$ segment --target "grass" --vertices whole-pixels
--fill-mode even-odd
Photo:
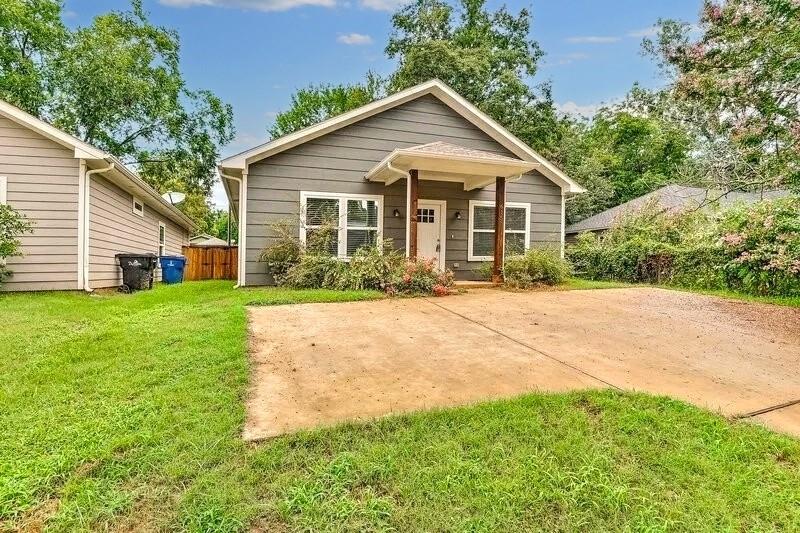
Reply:
[[[553,395],[534,395],[469,407],[392,417],[361,425],[350,424],[247,445],[239,437],[245,414],[242,401],[247,382],[245,305],[377,298],[376,293],[319,291],[231,290],[229,282],[200,282],[131,295],[29,294],[0,296],[0,493],[0,529],[145,529],[207,531],[266,530],[481,530],[580,529],[783,530],[800,529],[800,441],[748,424],[733,424],[718,416],[670,399],[606,391]]]
[[[556,287],[566,290],[587,290],[634,287],[656,287],[664,289],[701,294],[744,301],[792,307],[800,307],[800,296],[760,296],[728,290],[717,290],[697,288],[687,288],[670,285],[651,285],[639,283],[637,284],[613,281],[603,281],[580,278],[570,278],[564,283]]]

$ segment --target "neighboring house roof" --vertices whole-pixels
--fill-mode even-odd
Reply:
[[[206,234],[199,234],[189,239],[191,244],[197,246],[227,246],[228,242],[224,240],[217,237]]]
[[[162,197],[134,171],[125,166],[119,159],[65,132],[46,122],[27,113],[7,102],[0,100],[0,114],[13,121],[32,130],[49,139],[67,148],[73,150],[75,158],[85,160],[89,169],[104,168],[113,165],[111,170],[101,173],[106,177],[143,201],[148,206],[157,210],[181,226],[189,230],[194,230],[197,226],[190,218]]]
[[[633,212],[642,208],[653,200],[662,208],[666,210],[678,210],[697,207],[707,204],[715,204],[723,206],[727,206],[742,202],[749,204],[754,203],[763,199],[776,198],[788,196],[789,192],[784,190],[763,191],[763,193],[731,191],[726,193],[709,189],[677,185],[668,185],[570,225],[565,228],[565,234],[572,234],[587,231],[599,231],[611,228],[618,219],[625,214]]]
[[[435,79],[418,85],[311,126],[263,144],[225,159],[219,165],[220,171],[223,175],[235,171],[242,171],[248,165],[319,137],[326,134],[428,94],[434,95],[466,119],[522,160],[536,163],[535,169],[561,187],[565,193],[583,193],[584,189],[557,167],[532,149],[502,126],[465,99],[440,80]]]

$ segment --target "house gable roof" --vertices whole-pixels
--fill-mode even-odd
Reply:
[[[41,135],[66,148],[73,150],[73,158],[90,161],[99,162],[101,167],[112,163],[114,167],[103,173],[106,177],[111,178],[126,189],[136,191],[136,195],[150,207],[154,207],[181,226],[191,231],[195,230],[197,226],[191,219],[169,202],[162,198],[157,191],[148,184],[135,172],[127,167],[116,157],[103,151],[4,101],[0,99],[0,115],[25,127]]]
[[[581,186],[507,130],[441,81],[436,79],[418,85],[298,131],[268,142],[225,159],[218,165],[222,174],[244,170],[248,165],[309,141],[425,95],[432,94],[522,160],[537,163],[536,170],[561,187],[565,193],[580,193],[586,191]]]

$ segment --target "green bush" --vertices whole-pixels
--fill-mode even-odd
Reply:
[[[346,264],[333,256],[320,254],[302,254],[298,262],[290,267],[280,281],[276,280],[279,285],[297,289],[304,289],[325,288],[336,289],[340,288],[340,282]]]
[[[452,271],[442,272],[435,268],[432,261],[409,261],[386,240],[381,247],[367,246],[358,249],[347,262],[332,254],[335,226],[326,224],[308,233],[304,247],[297,236],[297,227],[287,223],[280,223],[273,226],[277,238],[260,256],[277,285],[300,289],[313,288],[324,288],[340,290],[379,290],[391,294],[425,294],[444,295],[450,292],[454,283]]]
[[[371,290],[389,291],[399,272],[406,261],[404,255],[392,248],[390,241],[385,241],[382,249],[376,246],[364,247],[358,249],[351,258],[346,268],[342,269],[336,288],[342,290]]]
[[[259,260],[266,263],[267,270],[277,285],[284,285],[286,276],[289,270],[300,262],[302,248],[298,237],[296,236],[298,232],[297,227],[287,222],[281,222],[273,225],[273,230],[276,235],[275,242],[262,251]]]
[[[503,269],[504,281],[508,286],[516,288],[528,288],[539,284],[556,285],[565,281],[571,273],[571,266],[565,260],[560,257],[559,253],[548,250],[530,249],[522,255],[509,256],[505,259]]]
[[[729,289],[764,295],[800,295],[800,198],[790,197],[729,209],[721,213],[696,210],[680,212],[665,212],[652,205],[624,217],[602,236],[589,233],[579,235],[577,242],[567,248],[567,256],[579,276],[591,279],[668,284],[692,288]]]
[[[21,256],[20,246],[21,246],[20,236],[31,231],[32,227],[26,217],[6,204],[0,204],[0,284],[13,274],[5,265],[5,260],[10,257]]]

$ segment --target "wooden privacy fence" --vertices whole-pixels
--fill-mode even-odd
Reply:
[[[226,279],[235,280],[237,276],[238,250],[236,246],[184,246],[182,250],[188,261],[185,272],[184,279],[188,281],[215,279]]]

